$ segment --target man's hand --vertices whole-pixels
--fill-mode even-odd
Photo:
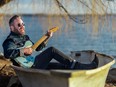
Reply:
[[[23,48],[23,51],[26,56],[31,55],[33,51],[34,50],[30,47],[28,48]]]
[[[47,36],[52,37],[53,36],[53,32],[51,32],[48,30],[46,34]]]

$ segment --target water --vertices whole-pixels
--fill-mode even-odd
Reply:
[[[92,35],[95,34],[92,32],[93,28],[91,18],[90,19],[89,23],[85,24],[80,24],[76,23],[71,20],[67,20],[71,23],[66,22],[66,20],[64,19],[60,19],[61,18],[59,17],[54,17],[53,16],[52,21],[48,18],[44,16],[39,16],[41,17],[35,16],[23,16],[23,19],[25,23],[26,27],[26,34],[28,34],[32,40],[34,42],[35,42],[50,28],[56,26],[60,27],[60,30],[55,33],[48,43],[47,47],[52,46],[56,47],[57,48],[63,52],[67,54],[69,54],[71,50],[72,51],[91,50],[94,50],[98,52],[104,53],[110,55],[116,55],[116,38],[115,33],[116,35],[115,26],[116,28],[115,24],[114,19],[115,21],[115,16],[108,16],[106,21],[104,23],[102,18],[99,22],[98,33],[96,35]],[[0,27],[0,43],[1,41],[0,49],[3,53],[2,44],[4,40],[8,34],[9,33],[8,22],[9,17],[5,17],[5,22],[3,23],[5,27]],[[60,20],[61,21],[60,23],[56,20]],[[114,32],[113,30],[114,28]],[[50,21],[52,22],[49,22]]]

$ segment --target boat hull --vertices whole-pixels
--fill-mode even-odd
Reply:
[[[72,56],[80,62],[85,63],[91,62],[93,58],[92,57],[96,54],[98,58],[99,62],[98,67],[94,69],[90,69],[80,70],[81,69],[73,70],[66,70],[54,69],[47,70],[31,69],[26,69],[21,67],[13,66],[12,66],[16,72],[23,86],[24,87],[104,87],[105,83],[109,70],[111,66],[112,65],[113,65],[115,61],[114,61],[113,57],[98,53],[97,53],[93,51],[75,51],[77,52],[72,52],[71,55]],[[81,58],[87,57],[90,58],[91,55],[91,59],[89,59],[89,61],[83,62],[81,61],[85,59],[78,59]],[[76,55],[79,54],[81,55]]]

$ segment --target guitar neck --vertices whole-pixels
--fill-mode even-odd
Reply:
[[[50,37],[45,34],[46,35],[42,36],[42,38],[35,43],[31,48],[34,50],[43,42],[45,41],[45,44],[48,40],[49,38]],[[55,32],[60,28],[57,27],[55,27],[49,30],[51,32]]]
[[[31,48],[34,50],[43,42],[49,37],[45,35],[43,36],[42,37],[42,38],[35,43]]]

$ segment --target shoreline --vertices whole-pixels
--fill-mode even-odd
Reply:
[[[39,13],[35,14],[29,14],[17,13],[18,14],[15,13],[11,14],[7,14],[1,13],[0,16],[5,16],[3,15],[8,16],[16,15],[19,14],[17,15],[28,16],[56,16],[60,17],[61,16],[68,16],[68,14],[43,14],[41,13],[37,14]],[[89,16],[102,16],[100,17],[105,16],[116,16],[116,14],[69,14],[72,16],[86,16],[84,17]]]

